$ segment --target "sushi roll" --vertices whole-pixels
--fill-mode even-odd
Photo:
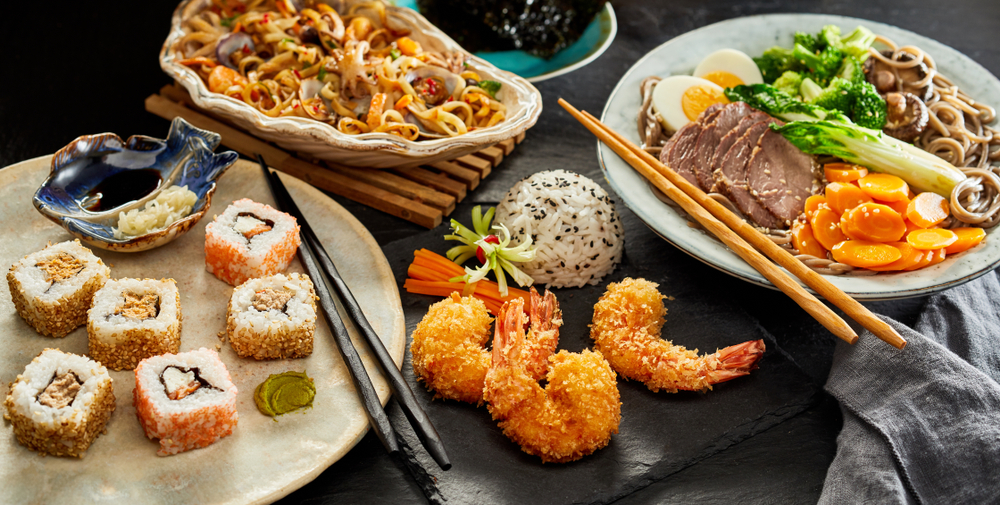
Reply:
[[[54,349],[45,349],[32,361],[10,386],[4,405],[4,418],[11,422],[17,440],[30,449],[45,455],[81,457],[99,434],[103,432],[106,424],[115,408],[113,382],[106,368],[88,358]]]
[[[181,309],[178,289],[173,279],[126,279],[110,280],[94,295],[93,302],[88,314],[89,355],[107,367],[114,370],[133,369],[144,358],[166,353],[180,351]]]
[[[258,360],[307,357],[312,353],[314,333],[316,326],[316,298],[313,284],[307,275],[293,273],[288,276],[281,274],[250,280],[235,288],[228,307],[227,318],[227,334],[229,342],[240,357],[251,357]]]
[[[159,455],[164,456],[207,446],[232,433],[238,421],[236,406],[237,388],[232,381],[229,373],[215,350],[202,349],[176,354],[166,354],[143,359],[135,369],[135,387],[133,391],[133,400],[139,421],[147,437],[152,440],[158,439],[160,444]]]
[[[238,286],[249,279],[263,277],[284,271],[292,260],[300,244],[299,226],[294,218],[269,206],[246,199],[241,199],[230,205],[206,227],[205,253],[206,257],[206,269],[220,279],[234,286]]]
[[[54,337],[63,337],[76,328],[86,323],[88,309],[94,294],[110,278],[110,269],[88,249],[80,244],[78,239],[48,246],[44,249],[24,257],[10,268],[7,278],[12,298],[18,314],[30,325],[43,335]]]

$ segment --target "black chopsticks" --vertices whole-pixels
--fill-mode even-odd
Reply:
[[[368,321],[350,290],[339,274],[334,264],[277,174],[268,168],[262,156],[257,157],[279,209],[295,217],[301,227],[302,244],[298,251],[305,269],[314,281],[322,310],[333,332],[338,348],[348,367],[366,410],[367,415],[375,432],[391,456],[398,457],[401,450],[393,428],[380,402],[338,311],[324,279],[333,285],[341,300],[343,306],[375,355],[401,408],[424,447],[443,470],[449,470],[451,464],[439,436],[379,338]]]

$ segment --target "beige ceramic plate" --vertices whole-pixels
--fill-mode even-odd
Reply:
[[[324,319],[320,318],[313,355],[306,359],[262,362],[240,359],[227,344],[219,352],[239,390],[237,407],[240,417],[235,433],[209,447],[167,457],[156,456],[158,444],[145,438],[132,405],[133,372],[111,372],[118,404],[105,433],[97,438],[82,460],[40,456],[18,444],[7,421],[0,430],[0,503],[100,503],[241,504],[271,502],[304,485],[351,449],[365,433],[369,423]],[[319,191],[292,177],[282,178],[324,244],[398,366],[403,361],[405,326],[399,293],[388,263],[372,236],[352,215]],[[112,277],[174,277],[180,290],[183,318],[181,351],[222,344],[217,335],[225,330],[226,307],[233,288],[204,270],[204,228],[211,219],[204,219],[194,230],[165,247],[141,253],[126,254],[94,250],[111,268]],[[15,164],[0,171],[0,266],[10,265],[23,256],[44,247],[47,241],[57,242],[72,238],[61,228],[47,220],[31,206],[31,195],[48,173],[50,156]],[[8,289],[0,287],[0,382],[4,396],[8,385],[43,348],[52,347],[82,355],[88,351],[85,326],[59,340],[39,335],[16,314]],[[253,388],[271,374],[289,370],[307,370],[318,390],[314,409],[283,416],[276,422],[258,412],[253,401]],[[213,216],[235,200],[243,197],[274,204],[258,165],[240,160],[219,181]],[[352,326],[348,326],[383,404],[390,394],[373,358]],[[297,259],[288,271],[303,271]]]

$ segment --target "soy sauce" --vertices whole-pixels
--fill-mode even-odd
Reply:
[[[109,210],[132,201],[138,200],[156,190],[162,181],[161,173],[157,169],[147,168],[145,169],[136,169],[124,170],[108,177],[87,193],[88,198],[96,197],[96,201],[87,208],[93,212],[100,212]]]

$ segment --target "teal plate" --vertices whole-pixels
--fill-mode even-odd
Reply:
[[[572,45],[560,51],[548,60],[531,55],[524,51],[517,50],[494,52],[478,52],[474,54],[502,69],[516,74],[534,83],[555,77],[583,67],[601,55],[610,45],[617,33],[617,20],[610,2],[608,2],[586,29],[581,37]],[[416,0],[396,0],[395,5],[401,7],[417,10]]]

